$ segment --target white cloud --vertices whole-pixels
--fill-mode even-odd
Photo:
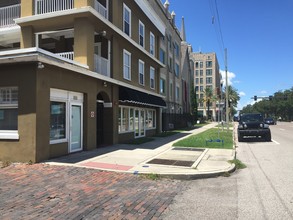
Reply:
[[[228,85],[233,85],[233,84],[232,80],[237,76],[232,72],[227,71],[228,79]],[[226,72],[224,70],[220,70],[220,74],[222,75],[223,85],[225,88],[226,84]]]
[[[240,93],[239,91],[239,96],[242,96],[240,97],[245,96],[246,96],[245,92],[241,91]]]
[[[263,94],[267,94],[267,91],[263,90],[259,93]]]

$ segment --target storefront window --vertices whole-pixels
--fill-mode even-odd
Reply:
[[[66,103],[64,102],[56,102],[52,101],[50,107],[51,112],[50,125],[50,140],[56,140],[65,139],[66,137]]]
[[[18,88],[16,87],[0,87],[0,138],[11,139],[17,139],[18,137],[17,131],[18,129]],[[17,133],[10,133],[14,131]]]

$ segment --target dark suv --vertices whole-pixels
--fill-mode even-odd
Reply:
[[[238,128],[238,140],[239,142],[243,141],[245,136],[246,137],[251,138],[251,137],[258,138],[260,137],[266,141],[271,141],[271,132],[269,128],[269,125],[265,123],[262,115],[257,113],[250,113],[248,114],[241,114],[240,116]]]

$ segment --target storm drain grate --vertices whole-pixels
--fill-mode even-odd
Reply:
[[[165,165],[180,166],[187,167],[191,167],[193,165],[194,161],[183,161],[177,160],[161,159],[154,159],[150,161],[149,160],[148,164],[152,164]]]

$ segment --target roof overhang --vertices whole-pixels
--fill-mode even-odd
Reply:
[[[165,67],[165,65],[159,60],[148,52],[116,26],[91,7],[87,6],[82,8],[66,10],[64,11],[59,11],[51,13],[37,15],[18,18],[19,19],[15,19],[16,24],[20,26],[33,26],[36,33],[41,32],[48,31],[48,28],[52,28],[52,30],[56,30],[56,28],[64,29],[65,28],[71,28],[74,23],[74,19],[77,18],[86,17],[90,19],[95,26],[97,31],[105,30],[108,34],[114,34],[118,36],[128,43],[134,46],[138,50],[158,65],[158,67]],[[56,18],[58,22],[56,23]],[[46,25],[43,24],[46,22]]]

